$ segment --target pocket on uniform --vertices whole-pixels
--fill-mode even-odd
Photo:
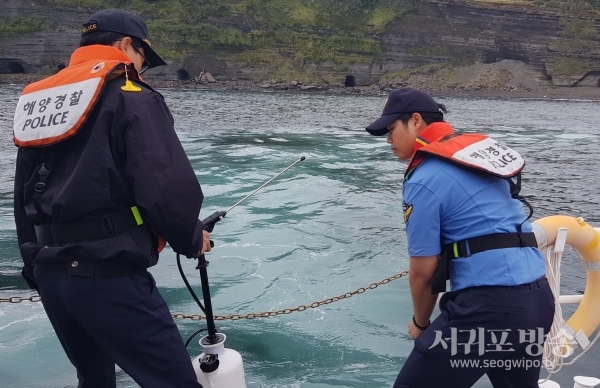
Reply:
[[[527,313],[528,309],[524,308],[509,306],[504,306],[488,305],[484,305],[485,309],[497,312],[508,313],[517,313],[522,314]]]

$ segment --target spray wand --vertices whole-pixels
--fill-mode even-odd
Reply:
[[[224,337],[216,335],[216,329],[215,325],[208,280],[207,267],[209,263],[203,254],[198,257],[198,265],[196,268],[200,273],[204,306],[202,304],[191,287],[183,272],[180,261],[180,255],[177,253],[177,262],[180,273],[185,284],[194,299],[206,316],[207,324],[207,329],[200,330],[193,334],[187,341],[186,347],[194,336],[204,330],[208,330],[208,335],[202,340],[212,345],[222,341]],[[305,160],[304,155],[297,160],[229,208],[225,211],[219,211],[215,212],[203,220],[204,230],[212,232],[216,223],[223,219],[230,211],[260,190],[299,162]],[[215,246],[211,240],[211,246]]]

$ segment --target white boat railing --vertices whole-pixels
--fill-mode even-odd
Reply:
[[[562,304],[579,304],[583,298],[583,295],[560,295],[559,298],[559,303]]]
[[[583,295],[577,294],[579,295],[560,295],[559,298],[559,303],[562,304],[579,304],[583,298]],[[556,251],[563,251],[564,247],[564,238],[566,238],[566,232],[562,239],[557,236],[557,240],[555,246],[558,245],[562,245],[562,247],[555,248]],[[600,233],[600,228],[593,228],[599,233]],[[558,241],[561,240],[563,241]]]
[[[559,384],[548,379],[553,373],[558,372],[563,365],[571,365],[589,349],[590,342],[583,332],[579,331],[575,336],[576,341],[583,351],[571,361],[566,364],[561,356],[557,357],[545,347],[544,358],[545,368],[550,374],[547,379],[539,381],[539,388],[560,388]],[[560,277],[560,259],[565,247],[567,232],[567,228],[559,228],[554,242],[554,246],[545,248],[544,253],[550,267],[549,271]],[[574,384],[573,388],[591,388],[595,387],[600,383],[600,379],[594,377],[580,376],[574,377]],[[558,304],[580,304],[584,296],[579,294],[577,295],[560,295],[558,298]],[[549,276],[549,280],[554,293],[557,294],[560,288],[560,281]],[[556,330],[557,319],[556,317],[549,335]],[[562,314],[560,306],[557,306],[557,313]],[[596,232],[600,233],[600,228],[594,228]],[[595,337],[591,344],[597,341],[598,336]],[[578,337],[582,335],[583,338]]]

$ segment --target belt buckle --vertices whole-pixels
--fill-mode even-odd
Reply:
[[[45,187],[45,183],[43,182],[39,182],[35,184],[34,189],[35,192],[40,193],[44,191]]]

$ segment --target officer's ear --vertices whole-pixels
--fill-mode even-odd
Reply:
[[[414,112],[416,113],[413,113],[410,119],[412,122],[417,131],[418,132],[419,132],[427,126],[426,122],[424,120],[420,114],[421,113]]]
[[[116,48],[121,51],[122,51],[127,54],[127,50],[131,45],[132,41],[131,37],[126,36],[113,42],[112,47]]]
[[[112,46],[123,52],[130,60],[132,63],[135,60],[137,51],[133,49],[132,42],[132,38],[127,36],[115,41]]]

